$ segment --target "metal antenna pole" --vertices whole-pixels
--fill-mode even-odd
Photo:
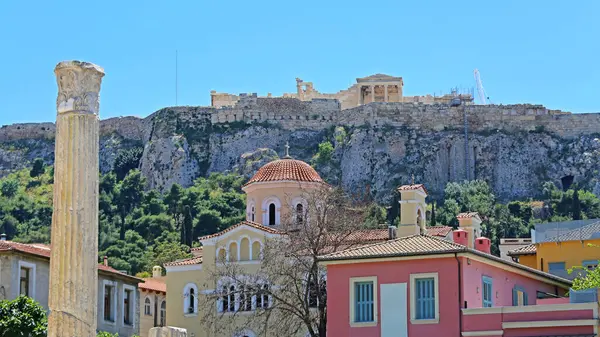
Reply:
[[[178,103],[178,53],[176,49],[176,62],[175,67],[176,65],[175,74],[175,84],[176,104],[175,103],[176,107]]]

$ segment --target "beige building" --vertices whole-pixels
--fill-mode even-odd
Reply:
[[[24,244],[5,240],[3,236],[0,242],[0,299],[14,299],[20,295],[25,295],[31,297],[48,311],[50,246],[42,244]],[[97,330],[113,333],[117,333],[122,337],[126,337],[138,334],[139,330],[139,302],[138,284],[141,279],[122,273],[108,266],[106,262],[98,265],[98,289]]]
[[[144,278],[144,282],[139,283],[138,287],[140,291],[140,325],[140,337],[148,337],[148,333],[151,328],[166,326],[166,305],[167,305],[165,276],[162,276],[162,268],[159,266],[154,266],[151,278]]]
[[[421,96],[403,96],[403,89],[404,83],[402,77],[398,77],[382,74],[375,74],[373,75],[356,79],[356,83],[347,89],[334,93],[322,93],[316,90],[312,82],[303,81],[302,79],[296,78],[296,93],[287,93],[283,94],[282,98],[294,98],[304,101],[310,101],[314,99],[334,99],[339,101],[342,109],[347,109],[373,102],[409,102],[429,104],[441,103],[446,104],[452,103],[452,100],[457,98],[461,101],[467,104],[473,104],[473,99],[472,94],[465,94],[459,95],[456,93],[447,94],[440,96],[429,95]],[[226,93],[218,93],[215,91],[211,91],[211,106],[216,107],[230,107],[235,105],[244,95],[237,95]],[[265,97],[272,97],[270,93]]]

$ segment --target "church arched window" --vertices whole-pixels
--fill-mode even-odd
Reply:
[[[302,224],[304,220],[304,208],[303,204],[299,203],[296,206],[296,220],[298,224]]]
[[[269,204],[268,214],[269,220],[268,222],[269,226],[274,226],[276,223],[276,207],[274,203],[270,203],[272,204]]]

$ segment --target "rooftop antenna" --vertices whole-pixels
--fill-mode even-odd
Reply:
[[[175,103],[176,107],[178,103],[178,52],[176,49],[175,75],[175,96],[176,104]]]

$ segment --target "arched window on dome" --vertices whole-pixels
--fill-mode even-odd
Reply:
[[[270,203],[272,204],[269,204],[268,215],[269,219],[268,224],[270,226],[274,226],[276,223],[276,207],[274,203]]]
[[[253,204],[251,207],[251,221],[254,222],[255,222],[255,207]]]
[[[298,224],[302,224],[304,221],[304,207],[302,203],[298,203],[296,206],[296,221]]]

